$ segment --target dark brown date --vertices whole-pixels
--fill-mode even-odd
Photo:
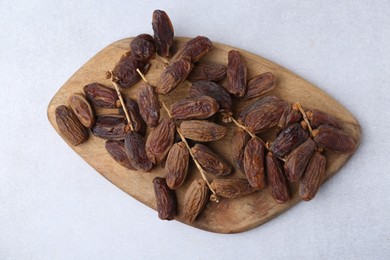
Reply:
[[[117,108],[121,106],[120,103],[116,90],[112,88],[110,88],[98,83],[93,83],[86,85],[83,89],[85,94],[87,98],[93,105],[104,108]]]
[[[188,79],[192,82],[200,81],[201,80],[214,81],[218,81],[226,77],[227,68],[223,65],[210,63],[200,63],[195,66],[188,77]]]
[[[137,102],[129,97],[124,97],[125,105],[129,114],[131,123],[135,131],[141,134],[142,135],[144,135],[146,130],[146,125],[140,114],[140,112],[139,107]],[[120,114],[124,115],[124,113],[123,108],[120,108],[119,113],[120,111]]]
[[[262,95],[274,89],[276,85],[276,79],[274,75],[270,72],[266,72],[266,73],[261,74],[249,80],[247,84],[247,89],[245,95],[243,96],[243,100],[246,100],[261,96]]]
[[[112,72],[113,80],[119,84],[119,86],[126,89],[131,87],[141,80],[141,77],[136,70],[138,68],[143,74],[147,74],[146,73],[149,68],[150,64],[146,61],[137,60],[135,56],[134,56],[129,53],[124,54],[115,66]]]
[[[184,58],[189,60],[192,64],[197,62],[204,56],[212,50],[213,46],[212,42],[206,37],[202,36],[198,36],[194,38],[193,38],[186,42],[184,46],[177,52],[173,58],[174,61],[179,60]]]
[[[333,116],[327,113],[317,110],[309,110],[305,112],[310,122],[310,125],[314,128],[316,128],[323,124],[335,127],[341,129],[341,124],[339,120]]]
[[[100,115],[102,116],[98,116],[97,115],[95,124],[91,129],[92,133],[96,136],[105,139],[123,139],[125,136],[130,130],[130,128],[127,123],[124,116],[118,115]]]
[[[262,140],[256,137],[252,137],[245,146],[243,163],[244,169],[245,174],[251,186],[258,190],[266,188],[265,165],[265,146]]]
[[[299,188],[299,194],[302,199],[306,201],[313,199],[318,191],[325,173],[326,165],[326,159],[323,155],[318,152],[315,152],[310,160],[304,173],[300,181]]]
[[[279,132],[283,129],[295,123],[299,123],[303,118],[301,113],[296,105],[291,105],[293,106],[288,106],[281,116],[277,126],[278,128],[278,132]]]
[[[301,144],[287,155],[284,167],[286,175],[289,181],[293,183],[298,182],[302,175],[310,159],[316,148],[316,144],[314,142],[311,138],[307,138],[306,141]]]
[[[156,54],[156,47],[155,42],[152,36],[148,34],[140,34],[133,39],[130,44],[131,55],[133,55],[136,59],[141,61],[143,62],[147,62],[150,60],[155,58]]]
[[[70,108],[64,105],[60,105],[62,106],[57,107],[55,111],[56,121],[59,131],[65,138],[67,141],[76,146],[84,142],[88,139],[89,135],[87,129],[84,127]]]
[[[211,149],[206,146],[202,144],[196,144],[195,146],[191,148],[191,150],[195,158],[201,166],[204,171],[208,173],[213,174],[217,176],[224,176],[229,175],[233,172],[233,168],[227,161],[217,154],[212,151]]]
[[[148,160],[146,153],[145,146],[145,141],[143,137],[141,135],[134,131],[130,131],[125,137],[124,142],[125,151],[132,165],[138,170],[149,172],[153,167],[153,163]]]
[[[242,97],[246,94],[247,75],[247,69],[244,61],[239,52],[235,50],[231,50],[228,54],[227,78],[227,83],[226,88],[228,92],[237,97]]]
[[[211,81],[202,80],[193,83],[189,90],[190,97],[209,96],[217,100],[218,103],[220,108],[220,111],[227,112],[229,112],[228,113],[232,111],[232,100],[229,93],[222,87],[216,83]]]
[[[250,139],[251,138],[249,134],[247,132],[240,128],[236,128],[231,140],[231,152],[233,159],[233,161],[238,168],[242,173],[244,173],[244,169],[243,162],[245,146]]]
[[[217,178],[212,181],[211,186],[213,188],[217,195],[227,198],[234,198],[243,196],[251,194],[255,192],[256,191],[249,183],[247,179],[241,178],[226,179],[218,178]]]
[[[284,203],[290,200],[290,193],[288,184],[283,172],[283,167],[280,160],[274,156],[269,151],[266,157],[266,164],[267,180],[270,193],[274,200],[278,203]]]
[[[186,79],[192,68],[193,67],[191,63],[188,59],[180,59],[173,62],[165,69],[161,75],[157,85],[156,88],[156,92],[164,95],[169,93],[176,89],[180,84],[182,82]]]
[[[297,122],[281,131],[275,140],[272,144],[270,149],[275,156],[279,158],[283,157],[285,155],[291,151],[305,141],[308,137],[308,134]]]
[[[142,83],[138,91],[138,101],[140,112],[141,115],[143,119],[149,127],[153,127],[157,126],[158,123],[160,118],[160,105],[157,93],[154,90],[152,86],[148,83]]]
[[[204,120],[189,120],[187,121],[182,121],[180,127],[180,131],[184,137],[198,142],[208,142],[215,141],[221,139],[227,135],[228,131],[227,127],[220,125],[210,121]]]
[[[169,151],[165,164],[166,180],[168,187],[172,189],[177,189],[182,185],[186,178],[188,170],[189,160],[189,152],[184,142],[175,143]]]
[[[325,125],[320,125],[317,129],[313,130],[312,135],[314,136],[314,140],[317,145],[327,150],[339,153],[350,153],[355,150],[356,146],[354,139],[347,134],[343,131],[337,128],[331,126]]]
[[[171,119],[164,119],[158,124],[156,128],[154,128],[147,138],[145,147],[147,156],[149,160],[155,165],[161,162],[165,158],[168,153],[174,142],[174,138],[176,129],[175,122]]]
[[[152,20],[152,25],[154,33],[154,37],[156,45],[157,53],[162,57],[170,57],[170,49],[173,43],[174,33],[174,29],[172,25],[171,21],[168,15],[164,11],[160,10],[154,10]]]
[[[82,124],[87,128],[88,128],[92,127],[95,121],[95,115],[91,105],[90,104],[87,100],[85,96],[81,94],[76,93],[69,96],[68,101],[69,106],[70,106],[74,113]]]
[[[159,177],[155,177],[153,180],[154,191],[156,199],[157,208],[158,216],[161,220],[173,220],[176,214],[177,210],[177,200],[175,191],[170,189],[169,188],[166,183],[166,179]]]
[[[136,170],[136,169],[131,163],[125,152],[124,145],[124,140],[110,140],[106,141],[105,146],[106,149],[110,155],[116,162],[125,167],[132,170]]]
[[[205,119],[210,117],[216,113],[219,109],[219,105],[216,99],[208,96],[201,96],[197,97],[184,99],[177,101],[171,105],[171,116],[176,119],[180,120],[197,119]]]

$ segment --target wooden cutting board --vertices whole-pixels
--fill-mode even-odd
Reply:
[[[284,68],[259,56],[233,47],[218,43],[214,43],[214,50],[202,60],[227,65],[227,52],[233,49],[239,50],[245,60],[248,70],[248,78],[270,71],[277,77],[277,87],[269,95],[273,94],[291,103],[299,101],[304,108],[319,109],[337,117],[344,122],[343,129],[353,137],[359,145],[361,137],[361,129],[359,123],[350,112],[339,103],[320,89]],[[287,204],[279,204],[274,201],[266,189],[244,197],[233,199],[221,199],[219,203],[209,201],[205,209],[196,221],[191,226],[205,230],[220,233],[233,233],[242,232],[254,228],[277,216],[301,201],[297,193],[297,186],[291,185],[292,197]],[[152,182],[153,178],[157,176],[164,177],[164,171],[159,165],[149,173],[132,171],[121,166],[114,161],[106,151],[104,145],[106,141],[91,135],[87,142],[76,147],[69,145],[77,153],[98,172],[119,188],[134,198],[155,210],[156,206]],[[127,52],[132,38],[128,38],[113,43],[99,52],[75,73],[59,90],[52,99],[48,107],[48,117],[55,130],[60,134],[55,120],[55,108],[60,105],[66,104],[68,96],[74,93],[83,93],[83,86],[93,82],[98,82],[112,87],[110,81],[106,79],[106,71],[113,69],[123,53]],[[338,154],[325,152],[327,160],[326,174],[324,181],[336,174],[339,169],[346,163],[352,154]],[[177,220],[185,223],[182,210],[184,194],[191,181],[202,177],[192,162],[187,179],[182,187],[177,190],[178,210]],[[219,141],[213,142],[209,146],[233,165],[230,152],[230,140],[235,126],[228,123],[229,133],[227,137]],[[154,86],[164,68],[164,63],[160,59],[156,59],[151,62],[151,67],[145,76]],[[184,82],[171,95],[159,97],[169,106],[173,101],[189,96],[187,90],[190,82]],[[177,37],[173,48],[174,52],[190,38]],[[122,92],[135,99],[139,84]],[[241,108],[252,101],[238,102],[234,109],[236,115]],[[275,139],[271,132],[259,135],[265,141]],[[118,112],[115,110],[99,110],[95,112],[109,114]],[[232,177],[245,177],[237,168]],[[162,117],[168,116],[162,110]],[[208,175],[208,179],[212,180],[213,176]],[[222,81],[222,85],[226,83]]]

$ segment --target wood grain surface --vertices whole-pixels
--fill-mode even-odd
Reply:
[[[299,101],[304,108],[319,109],[337,117],[343,121],[343,130],[350,134],[358,144],[361,138],[361,129],[359,123],[350,112],[339,103],[320,89],[284,68],[252,53],[219,43],[214,43],[214,50],[201,60],[227,65],[227,53],[232,49],[239,50],[243,56],[248,68],[248,79],[264,72],[271,71],[277,77],[277,87],[270,94],[276,95],[291,103]],[[209,201],[205,209],[196,221],[191,226],[205,230],[220,233],[234,233],[246,231],[260,225],[284,212],[301,201],[297,193],[296,185],[291,185],[292,197],[288,203],[277,204],[266,189],[244,197],[233,199],[221,199],[219,203]],[[76,147],[69,144],[72,149],[77,153],[98,172],[119,188],[134,198],[155,210],[156,206],[152,182],[153,178],[157,176],[164,177],[165,173],[161,166],[155,167],[150,173],[131,171],[116,163],[107,152],[104,147],[105,141],[91,135],[87,142]],[[62,86],[49,103],[47,114],[50,122],[54,128],[59,133],[55,118],[55,108],[60,105],[66,104],[68,96],[74,93],[83,93],[83,86],[93,82],[98,82],[111,87],[113,86],[106,77],[106,72],[114,67],[122,55],[129,50],[129,44],[133,38],[128,38],[113,43],[99,52],[83,66]],[[352,154],[339,154],[324,152],[328,161],[324,181],[336,174],[339,169],[346,163]],[[177,190],[178,206],[178,214],[175,219],[184,223],[182,208],[185,191],[193,179],[202,178],[192,162],[187,179],[182,187]],[[229,133],[226,138],[212,143],[209,146],[233,165],[230,150],[230,140],[235,126],[228,123]],[[186,80],[173,93],[159,98],[169,106],[174,101],[188,96],[188,88],[190,83]],[[151,62],[151,67],[145,76],[152,84],[156,84],[165,64],[158,58]],[[139,84],[121,92],[135,99]],[[236,101],[234,107],[235,115],[247,104],[254,101]],[[174,52],[190,38],[175,37]],[[275,139],[274,130],[267,133],[258,135],[265,141]],[[117,110],[97,109],[96,114],[108,114],[117,113]],[[245,177],[237,168],[235,172],[231,177]],[[212,180],[215,176],[207,175],[208,179]],[[162,117],[167,117],[162,109]],[[222,86],[227,82],[221,81]]]

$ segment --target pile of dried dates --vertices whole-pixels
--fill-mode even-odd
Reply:
[[[153,181],[159,219],[172,220],[177,213],[176,190],[181,188],[185,182],[191,159],[199,171],[199,177],[191,183],[185,193],[182,211],[185,219],[189,223],[195,222],[209,200],[217,202],[221,199],[232,199],[268,188],[270,194],[277,203],[287,203],[290,199],[290,183],[299,183],[299,197],[306,201],[314,198],[322,182],[327,160],[323,153],[324,149],[335,153],[352,153],[356,148],[355,140],[343,131],[343,122],[322,111],[302,108],[299,103],[290,104],[276,96],[265,94],[277,87],[277,79],[270,71],[248,79],[246,63],[238,50],[230,50],[227,65],[203,63],[202,58],[213,50],[213,44],[207,37],[199,36],[190,40],[174,54],[171,48],[174,42],[174,30],[169,17],[164,11],[154,10],[152,23],[154,35],[140,34],[131,41],[128,52],[124,54],[108,74],[112,82],[112,87],[93,82],[83,87],[84,93],[75,93],[68,97],[68,104],[57,107],[55,113],[59,130],[69,143],[77,147],[86,141],[90,133],[100,138],[106,139],[105,148],[115,161],[128,169],[153,173],[154,166],[163,165],[166,177],[155,177]],[[224,158],[208,147],[207,143],[225,138],[232,128],[234,132],[231,141],[231,158]],[[172,96],[176,88],[185,80],[190,86],[187,98],[175,101],[168,109],[161,100],[160,95]],[[165,60],[165,67],[156,86],[147,83],[146,78],[152,59]],[[108,115],[94,114],[95,108],[115,109],[119,113]],[[136,101],[121,92],[134,87],[139,88]],[[248,104],[234,115],[233,105],[244,101]],[[267,132],[273,132],[273,140],[263,140],[262,135]],[[236,169],[243,173],[241,178],[230,177]],[[234,161],[235,167],[228,162]],[[228,128],[228,124],[236,126]]]

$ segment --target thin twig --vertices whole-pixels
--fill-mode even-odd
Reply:
[[[233,116],[228,114],[229,113],[223,113],[224,116],[226,116],[231,119],[234,124],[239,127],[246,131],[252,138],[254,137],[258,137],[257,136],[249,131],[245,126],[241,124],[237,121],[235,120]]]
[[[293,105],[296,105],[302,115],[305,122],[306,123],[309,130],[310,136],[314,136],[312,134],[313,131],[309,121],[305,112],[299,102],[297,102]]]
[[[149,83],[145,76],[139,69],[138,67],[136,70],[141,77],[142,79],[145,83]]]

